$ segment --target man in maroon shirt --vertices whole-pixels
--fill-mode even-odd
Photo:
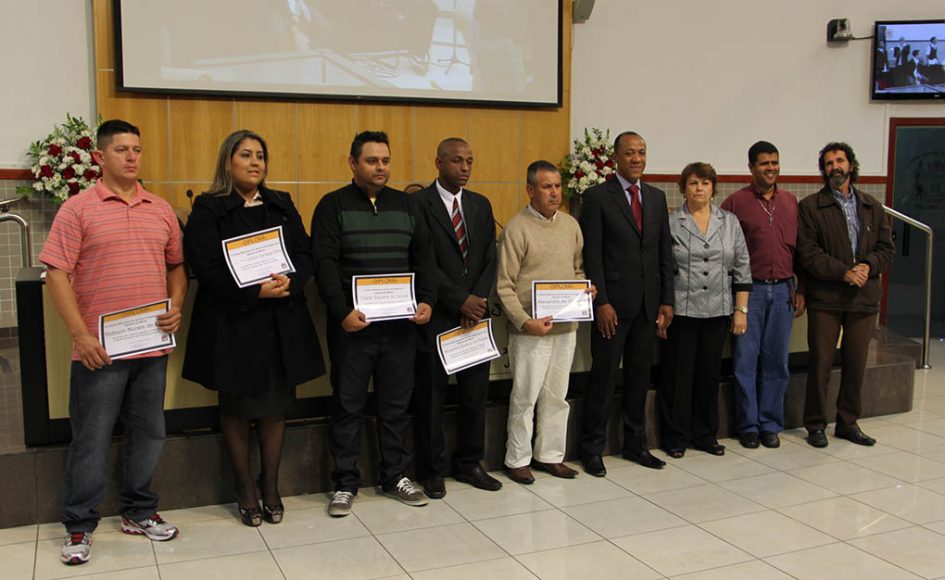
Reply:
[[[735,379],[735,425],[742,447],[757,448],[760,443],[769,448],[780,446],[779,434],[783,429],[784,397],[789,376],[788,365],[788,350],[793,318],[803,314],[805,307],[804,294],[794,284],[794,259],[797,235],[798,203],[794,194],[777,186],[779,174],[779,152],[773,144],[761,140],[749,148],[749,166],[752,176],[752,184],[731,194],[720,206],[738,216],[748,245],[753,282],[749,299],[747,332],[733,339],[733,364]]]

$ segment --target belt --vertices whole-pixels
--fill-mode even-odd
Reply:
[[[793,280],[793,278],[764,279],[753,278],[753,283],[757,284],[774,285],[789,282]]]

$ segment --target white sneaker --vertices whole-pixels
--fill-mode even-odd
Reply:
[[[396,484],[394,488],[389,490],[384,490],[385,494],[396,499],[408,505],[415,506],[423,506],[427,505],[428,501],[424,493],[415,487],[409,478],[403,476]]]
[[[89,561],[90,557],[90,547],[92,539],[92,532],[75,532],[69,534],[66,538],[61,550],[61,561],[67,565],[76,565],[83,564]]]
[[[350,514],[355,495],[351,492],[343,490],[335,492],[328,506],[328,512],[330,516],[337,517],[343,517]]]
[[[158,513],[154,513],[148,518],[138,522],[122,517],[121,531],[127,534],[136,535],[143,535],[154,541],[167,541],[173,539],[178,535],[179,531],[177,527],[165,521]]]

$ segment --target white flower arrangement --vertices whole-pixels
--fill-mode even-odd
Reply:
[[[31,143],[26,154],[32,163],[31,171],[36,179],[31,186],[22,186],[16,189],[20,193],[26,194],[34,190],[49,195],[59,203],[89,187],[101,176],[101,170],[90,153],[94,148],[95,128],[91,127],[81,118],[67,114],[65,123],[54,127],[53,132],[42,140]]]
[[[561,171],[564,181],[564,188],[567,197],[583,194],[585,190],[612,177],[615,171],[613,159],[613,149],[609,129],[606,133],[596,128],[584,130],[584,140],[575,139],[573,143],[573,152],[566,156],[561,164]]]

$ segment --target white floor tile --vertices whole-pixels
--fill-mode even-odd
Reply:
[[[557,478],[545,478],[537,481],[529,487],[529,491],[540,497],[549,503],[557,507],[561,507],[627,497],[632,494],[624,488],[604,478],[593,477],[582,473],[579,477],[572,480]]]
[[[480,580],[485,579],[518,580],[534,580],[534,576],[521,564],[511,557],[506,557],[500,559],[474,563],[458,566],[425,571],[411,574],[414,580]]]
[[[945,495],[945,478],[940,479],[930,480],[919,482],[916,485],[943,495]]]
[[[736,453],[728,453],[724,456],[719,457],[696,451],[690,450],[684,458],[676,460],[671,460],[673,465],[711,482],[718,482],[764,474],[774,472],[772,468]]]
[[[183,561],[262,551],[268,549],[257,528],[248,527],[238,521],[228,520],[209,520],[202,522],[195,522],[181,529],[180,535],[172,541],[154,543],[154,551],[159,565]]]
[[[553,506],[525,488],[516,484],[506,485],[498,492],[487,492],[473,488],[469,488],[448,492],[443,501],[451,507],[463,517],[470,521],[544,510],[553,508]]]
[[[786,580],[791,580],[791,577],[760,560],[747,562],[673,577],[673,580]]]
[[[869,553],[926,578],[936,578],[945,576],[945,537],[921,527],[913,527],[886,533],[874,535],[850,541],[851,544]]]
[[[0,529],[0,546],[4,545],[28,542],[36,542],[37,538],[38,529],[37,525],[24,526],[4,529]],[[64,531],[60,534],[64,536]]]
[[[615,544],[664,576],[672,576],[714,568],[751,560],[750,555],[695,526],[682,527],[613,539]]]
[[[638,465],[628,465],[614,469],[608,468],[607,479],[639,495],[703,485],[707,483],[707,481],[675,466],[669,464],[660,470],[649,469]]]
[[[649,494],[645,498],[678,516],[688,521],[697,523],[741,515],[764,510],[763,506],[715,485],[702,486]]]
[[[36,549],[35,578],[42,579],[69,577],[122,570],[132,568],[144,568],[156,565],[154,552],[151,541],[141,537],[112,532],[96,532],[93,536],[90,562],[77,566],[66,566],[60,562],[60,550],[64,537],[39,542]]]
[[[773,511],[767,511],[703,523],[700,527],[756,557],[761,558],[783,553],[805,549],[835,542],[834,538]]]
[[[419,507],[406,505],[396,500],[389,498],[385,501],[376,501],[361,503],[357,500],[354,502],[353,513],[372,533],[377,534],[385,533],[460,523],[464,521],[462,517],[445,503],[441,501],[430,501],[428,505]]]
[[[911,427],[886,422],[884,426],[871,427],[867,430],[866,426],[863,427],[869,435],[886,445],[914,453],[919,450],[925,448],[945,445],[945,438],[922,430],[918,430]]]
[[[915,482],[945,477],[945,463],[941,463],[906,452],[853,460],[854,463],[904,481]]]
[[[732,453],[738,454],[778,470],[784,471],[796,468],[829,463],[838,461],[837,458],[806,445],[799,444],[789,440],[783,440],[780,447],[771,449],[760,446],[755,449],[748,449],[741,447],[737,440],[732,440],[735,442],[728,446]]]
[[[718,484],[722,487],[767,507],[774,508],[824,499],[836,496],[836,493],[793,476],[781,472],[729,481]]]
[[[375,538],[369,537],[318,544],[279,549],[271,551],[287,580],[355,580],[386,577],[403,574],[403,570]]]
[[[35,526],[32,526],[34,537],[32,541],[8,544],[0,546],[0,559],[3,563],[2,568],[3,572],[0,576],[12,578],[32,578],[34,570],[34,562],[37,550],[37,545],[35,539]],[[65,569],[65,566],[58,561],[58,553],[55,564]],[[44,553],[39,557],[49,557],[51,554]]]
[[[893,487],[852,495],[851,498],[916,524],[921,524],[933,522],[945,519],[945,496],[911,484],[901,484]]]
[[[885,532],[912,526],[911,523],[855,500],[845,497],[839,497],[782,508],[777,510],[794,519],[839,539],[845,540]]]
[[[303,510],[291,510],[287,509],[283,521],[277,525],[269,525],[264,523],[258,529],[270,549],[282,548],[300,545],[334,541],[372,535],[356,516],[351,515],[340,518],[334,518],[328,515],[324,509],[318,508]]]
[[[508,555],[487,537],[468,523],[377,535],[377,539],[407,572],[415,572],[501,558]]]
[[[92,574],[79,577],[82,580],[162,580],[157,566],[151,566],[142,568],[135,568],[106,572]],[[164,580],[177,580],[176,576],[164,576]]]
[[[515,555],[598,541],[601,537],[575,520],[558,510],[550,510],[477,521],[474,525],[510,554]]]
[[[800,580],[833,580],[837,579],[874,580],[889,580],[914,579],[918,577],[900,568],[846,544],[840,543],[776,556],[766,559],[768,563]]]
[[[615,578],[631,578],[635,580],[648,580],[660,578],[661,575],[609,542],[597,542],[547,551],[519,555],[517,559],[542,580],[564,580],[578,578],[596,579]]]
[[[687,525],[686,521],[645,499],[637,497],[619,499],[580,505],[564,508],[565,512],[595,532],[606,538],[613,538]]]
[[[284,578],[271,553],[266,551],[210,558],[160,565],[161,580],[231,580],[237,578],[251,578],[255,580],[280,580]]]
[[[849,462],[841,462],[801,468],[790,470],[790,474],[832,491],[846,495],[894,486],[902,482],[897,479]]]
[[[190,523],[212,520],[229,520],[238,522],[240,517],[235,503],[231,504],[214,505],[164,511],[161,512],[162,517],[167,521],[176,525],[183,529]]]

